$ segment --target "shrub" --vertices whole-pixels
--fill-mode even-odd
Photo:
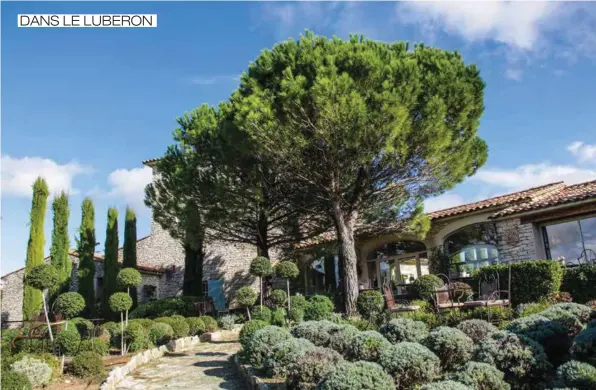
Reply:
[[[529,338],[509,332],[503,331],[498,331],[480,343],[475,352],[473,360],[490,364],[494,366],[505,374],[505,379],[508,383],[523,384],[542,377],[551,367],[541,345]]]
[[[471,357],[474,347],[474,341],[458,329],[448,327],[439,327],[430,332],[424,344],[439,357],[443,368],[449,370],[468,361]]]
[[[572,302],[573,298],[570,293],[566,292],[558,292],[552,294],[545,298],[545,301],[551,304],[570,302]]]
[[[552,306],[544,312],[559,311],[565,311],[574,316],[583,324],[588,323],[591,317],[592,312],[592,308],[588,306],[570,302],[565,303],[559,303]]]
[[[477,343],[485,339],[494,333],[498,331],[497,327],[487,321],[474,319],[463,321],[457,325],[457,328],[473,340],[473,342]]]
[[[596,327],[588,327],[580,333],[574,338],[572,346],[570,350],[571,355],[574,359],[596,365]]]
[[[305,310],[308,305],[308,303],[306,297],[302,295],[293,295],[295,296],[291,296],[290,300],[291,308],[301,308],[299,309]]]
[[[285,325],[286,319],[286,315],[287,317],[286,311],[284,308],[278,307],[272,311],[271,319],[271,323],[272,325],[281,326]]]
[[[471,318],[481,319],[488,318],[489,313],[490,315],[491,321],[497,322],[501,322],[510,321],[513,316],[513,309],[508,306],[497,306],[488,308],[484,307],[478,307],[473,310],[471,314]]]
[[[42,264],[31,268],[33,269],[28,270],[25,276],[25,284],[34,288],[42,291],[53,287],[59,284],[59,276],[57,271],[52,265],[48,264]],[[36,385],[32,383],[34,386]]]
[[[397,315],[397,318],[405,318],[425,323],[429,328],[433,328],[440,325],[441,321],[438,315],[434,313],[422,311],[423,310],[419,310],[414,312],[401,313]]]
[[[244,286],[236,291],[234,299],[239,306],[247,308],[251,307],[255,304],[258,297],[258,293],[250,286]]]
[[[161,317],[156,319],[155,318],[155,322],[160,322],[168,324],[171,326],[174,332],[174,338],[176,339],[189,336],[190,327],[187,322],[184,318],[170,317]],[[203,317],[198,317],[201,318]]]
[[[79,354],[72,359],[71,369],[74,375],[78,377],[97,377],[105,375],[104,367],[100,355],[93,352],[87,351]]]
[[[174,333],[173,329],[169,324],[165,323],[161,323],[157,322],[159,323],[154,323],[148,331],[148,335],[149,341],[155,345],[162,345],[167,343],[174,338]]]
[[[88,337],[92,336],[95,328],[94,324],[90,321],[84,318],[80,317],[76,317],[68,321],[69,325],[69,330],[71,326],[75,326],[81,337]]]
[[[440,278],[435,275],[430,274],[421,276],[417,279],[416,279],[412,285],[412,293],[415,298],[427,301],[431,299],[433,293],[438,289],[444,286],[444,282]]]
[[[358,311],[362,317],[367,319],[371,321],[378,315],[383,312],[384,304],[384,300],[382,295],[379,291],[375,290],[368,290],[360,293],[357,299],[357,307]]]
[[[570,293],[575,302],[584,303],[596,298],[596,265],[583,264],[576,267],[567,269],[563,278],[561,286],[561,289]]]
[[[102,356],[109,354],[109,344],[105,341],[101,339],[97,338],[93,338],[87,339],[81,341],[78,352],[79,353],[87,351],[91,351],[96,353]]]
[[[392,376],[396,385],[397,389],[410,389],[431,381],[440,375],[440,359],[431,351],[421,344],[409,342],[403,342],[384,349],[380,355],[379,362],[386,372]]]
[[[298,357],[292,369],[289,373],[287,378],[287,382],[290,388],[300,390],[306,390],[313,389],[337,364],[343,360],[341,356],[336,352],[327,348],[315,347]]]
[[[261,277],[271,275],[273,271],[270,260],[267,257],[260,256],[253,259],[250,265],[249,272],[253,275]]]
[[[232,330],[235,324],[236,320],[235,316],[231,315],[224,315],[220,320],[220,324],[223,330]]]
[[[111,322],[107,322],[103,324],[102,324],[100,328],[101,329],[105,330],[109,333],[110,337],[110,344],[113,346],[119,346],[120,344],[121,330],[121,326],[119,323]]]
[[[205,324],[201,318],[199,317],[188,317],[184,319],[187,323],[189,327],[189,335],[194,336],[196,335],[200,335],[205,332],[206,328]]]
[[[334,304],[329,297],[321,295],[313,295],[309,300],[308,304],[305,309],[305,320],[322,320],[327,319],[329,315],[333,312],[334,308]]]
[[[557,377],[556,386],[563,387],[575,388],[579,390],[583,390],[596,389],[596,369],[594,366],[584,363],[576,361],[570,361],[557,368]]]
[[[363,360],[375,362],[378,360],[382,351],[391,345],[381,334],[375,331],[367,331],[356,334],[354,337],[351,344],[348,349],[348,357],[355,361],[359,360]]]
[[[350,346],[354,338],[360,331],[353,325],[345,324],[347,325],[342,325],[337,329],[331,333],[328,344],[328,347],[343,355],[347,353],[349,345]]]
[[[129,310],[132,306],[133,302],[131,297],[126,293],[120,292],[112,295],[109,299],[109,303],[110,309],[114,312],[123,312]]]
[[[299,274],[299,270],[296,264],[290,261],[282,261],[277,263],[274,270],[276,275],[280,278],[285,279],[292,279],[296,278]]]
[[[1,388],[7,390],[11,389],[20,390],[32,390],[32,387],[27,376],[23,374],[13,371],[5,371],[3,370],[1,374]]]
[[[148,317],[152,318],[161,317],[165,317],[173,315],[181,315],[186,317],[195,316],[197,313],[195,303],[203,300],[205,298],[188,296],[184,296],[180,297],[175,297],[152,301],[140,304],[129,313],[129,318],[144,318]]]
[[[267,326],[256,331],[246,343],[246,355],[250,363],[256,367],[261,367],[266,356],[271,352],[274,345],[281,342],[291,339],[292,335],[286,330],[282,328],[274,326]]]
[[[378,330],[378,328],[375,323],[369,321],[361,318],[360,316],[351,316],[353,317],[349,317],[343,322],[354,326],[359,330],[362,331],[374,330]]]
[[[298,358],[308,351],[314,349],[316,346],[306,339],[298,338],[292,338],[279,343],[273,346],[270,353],[264,358],[263,366],[267,374],[268,375],[274,377],[286,377]]]
[[[73,355],[77,353],[81,340],[81,336],[74,326],[73,326],[68,329],[63,329],[58,335],[55,340],[56,344],[59,348],[62,354],[69,355]]]
[[[322,381],[317,387],[318,390],[391,390],[395,389],[392,378],[376,363],[362,361],[354,363],[344,362],[339,363],[335,368],[324,377]]]
[[[138,286],[142,281],[142,277],[139,271],[133,268],[129,267],[130,268],[123,268],[118,272],[116,281],[119,288],[126,289]]]
[[[474,362],[468,362],[456,371],[447,375],[446,379],[455,381],[469,386],[474,389],[487,390],[509,390],[510,386],[504,379],[504,373],[492,366],[486,363]]]
[[[128,327],[126,328],[124,333],[127,346],[129,352],[135,352],[143,350],[152,347],[148,335],[148,330],[141,325],[137,323],[129,323]]]
[[[36,387],[45,385],[49,383],[52,377],[52,368],[46,363],[41,360],[28,356],[24,356],[23,358],[15,362],[11,365],[11,369],[15,372],[25,375],[31,385]]]
[[[269,297],[269,301],[272,307],[275,308],[285,307],[287,300],[287,295],[285,291],[280,289],[276,289],[271,292],[271,293]]]
[[[260,329],[264,328],[270,324],[264,321],[256,320],[251,320],[253,321],[246,322],[243,326],[239,334],[239,342],[246,351],[248,343],[255,332]]]
[[[473,291],[472,287],[468,284],[463,282],[456,281],[449,284],[449,289],[453,292],[454,300],[461,302],[470,301],[473,297]]]
[[[297,323],[302,322],[304,319],[304,314],[305,316],[304,309],[303,309],[299,307],[291,307],[290,311],[288,313],[288,317],[292,322]]]
[[[564,310],[560,308],[554,308],[547,310],[543,311],[540,315],[550,320],[554,321],[562,326],[567,330],[568,334],[573,337],[583,330],[584,326],[576,316],[570,312]]]
[[[152,326],[153,326],[155,322],[153,320],[145,318],[140,318],[142,319],[133,319],[129,320],[129,324],[135,323],[140,325],[147,330]]]
[[[428,336],[428,327],[424,322],[416,321],[406,318],[398,318],[390,321],[380,328],[380,333],[389,341],[394,344],[405,341],[414,342],[419,342]]]
[[[82,295],[76,292],[67,292],[58,296],[54,304],[55,310],[56,312],[61,313],[64,319],[69,319],[75,317],[84,310],[86,304],[84,299]]]
[[[256,306],[251,310],[251,319],[254,320],[258,320],[263,321],[269,323],[271,322],[271,311],[268,307],[262,306],[264,307]]]
[[[546,301],[539,302],[534,302],[521,304],[515,309],[515,313],[517,317],[526,317],[531,315],[538,314],[549,308],[552,304]]]
[[[474,390],[474,389],[465,385],[461,383],[449,380],[443,381],[435,382],[423,385],[419,390]]]
[[[208,316],[200,316],[199,318],[202,320],[205,325],[205,331],[208,332],[213,332],[218,330],[218,324],[216,320],[212,317]]]
[[[511,276],[512,284],[511,288],[512,302],[514,306],[522,303],[537,302],[559,291],[563,274],[563,269],[559,262],[548,260],[534,260],[532,261],[517,262],[511,264]],[[473,276],[474,280],[474,285],[478,285],[481,277],[485,275],[493,275],[496,271],[499,275],[502,290],[507,288],[509,273],[507,264],[497,264],[480,268],[474,272]]]
[[[328,345],[331,336],[331,332],[338,329],[340,326],[329,321],[307,321],[297,324],[291,331],[292,335],[297,338],[304,338],[315,344],[313,345],[324,347]]]

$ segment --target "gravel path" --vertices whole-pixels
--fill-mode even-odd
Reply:
[[[172,354],[168,354],[161,358],[142,366],[133,372],[117,385],[116,389],[144,390],[165,389],[230,389],[235,390],[246,389],[244,383],[236,373],[229,357],[238,351],[240,347],[236,332],[224,332],[222,340],[209,343],[202,343],[190,350]]]

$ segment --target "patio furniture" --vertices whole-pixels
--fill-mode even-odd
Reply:
[[[195,302],[194,304],[197,311],[201,316],[203,315],[207,315],[212,313],[214,309],[214,306],[211,297],[206,297],[206,299],[201,301]]]
[[[480,278],[478,286],[478,291],[476,299],[471,300],[464,302],[464,307],[473,308],[479,307],[482,308],[487,308],[487,320],[491,322],[491,307],[503,307],[511,305],[511,263],[509,263],[506,290],[502,285],[500,272],[484,273],[482,278]]]
[[[456,288],[456,286],[446,274],[437,274],[436,276],[443,280],[444,284],[435,290],[431,297],[434,303],[435,309],[439,312],[452,309],[463,308],[465,304],[466,291]]]
[[[419,310],[421,306],[415,305],[411,305],[409,301],[405,300],[395,300],[392,293],[391,287],[385,284],[383,288],[384,296],[387,304],[388,310],[392,313],[409,312],[413,312]]]

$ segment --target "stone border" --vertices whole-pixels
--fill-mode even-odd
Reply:
[[[174,352],[194,346],[200,342],[199,336],[192,336],[170,341],[167,345],[163,345],[159,347],[144,351],[137,354],[132,357],[129,362],[122,366],[111,370],[108,376],[100,387],[100,390],[114,390],[117,384],[127,375],[133,371],[138,367],[151,361],[160,358],[164,356],[166,352]]]
[[[244,381],[247,385],[249,389],[254,390],[263,390],[282,389],[286,389],[285,385],[278,384],[280,385],[271,386],[263,382],[261,378],[254,374],[253,368],[248,365],[242,364],[239,360],[238,354],[234,354],[230,359],[232,362],[235,369],[238,374]]]

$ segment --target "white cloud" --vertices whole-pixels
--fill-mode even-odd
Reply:
[[[577,158],[579,162],[589,162],[596,163],[596,145],[585,144],[585,143],[580,141],[576,141],[568,146],[567,149],[573,156]]]
[[[467,203],[462,196],[454,193],[447,193],[431,198],[426,199],[424,202],[424,212],[431,212],[445,209],[461,205]]]
[[[16,196],[21,197],[30,197],[32,193],[32,186],[37,177],[42,177],[46,180],[51,194],[55,194],[64,191],[70,194],[75,194],[79,191],[73,187],[73,181],[76,176],[89,173],[93,171],[90,167],[84,166],[76,162],[72,162],[65,164],[61,164],[51,159],[39,157],[30,157],[14,158],[6,155],[1,157],[1,189],[2,195]]]
[[[508,78],[517,81],[521,81],[523,74],[523,73],[521,70],[517,69],[511,69],[511,68],[506,70],[505,75]]]
[[[112,172],[108,175],[108,182],[111,188],[107,194],[107,196],[125,201],[128,204],[132,206],[143,206],[144,194],[145,187],[152,181],[152,170],[148,167],[142,167],[144,168],[123,169],[119,169]]]

